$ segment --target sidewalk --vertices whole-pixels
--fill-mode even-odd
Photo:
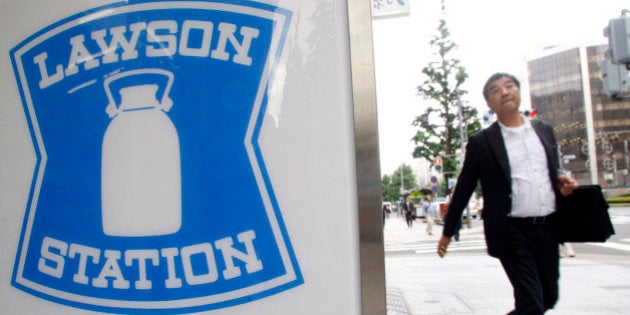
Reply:
[[[396,253],[388,252],[387,248],[400,243],[411,243],[436,247],[443,226],[437,225],[434,229],[434,235],[428,236],[425,231],[426,223],[416,220],[412,228],[408,228],[403,219],[393,214],[386,221],[384,234],[386,253],[385,261],[386,265],[387,297],[388,315],[453,314],[505,314],[513,308],[512,289],[498,260],[477,251],[450,251],[445,258],[439,258],[436,254]],[[554,310],[548,311],[547,315],[562,314],[572,315],[577,314],[630,314],[630,260],[618,261],[601,261],[581,259],[579,253],[576,258],[561,259],[560,299]],[[482,233],[479,220],[474,223],[471,229],[463,228],[460,233],[462,241]]]

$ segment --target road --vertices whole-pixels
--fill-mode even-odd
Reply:
[[[385,222],[384,230],[388,315],[415,315],[504,314],[513,308],[513,295],[508,281],[497,259],[487,256],[481,221],[473,220],[470,228],[462,229],[460,242],[451,242],[448,255],[440,259],[435,252],[442,227],[437,225],[432,236],[425,233],[427,223],[417,220],[412,227],[407,227],[403,218],[392,214]],[[614,207],[609,210],[616,232],[606,243],[585,243],[573,244],[576,254],[576,258],[565,258],[561,260],[561,298],[554,310],[546,314],[555,315],[628,314],[630,289],[630,207]]]

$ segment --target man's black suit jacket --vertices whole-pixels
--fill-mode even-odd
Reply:
[[[482,215],[488,254],[494,257],[501,257],[506,251],[508,244],[508,237],[509,219],[508,215],[511,210],[511,175],[507,152],[499,124],[496,122],[487,128],[475,134],[470,138],[466,147],[465,161],[457,182],[455,192],[447,211],[443,232],[445,236],[452,237],[459,222],[461,215],[477,185],[478,180],[480,180],[484,199]],[[539,120],[531,120],[532,126],[541,140],[547,156],[550,180],[556,195],[556,205],[562,197],[557,187],[557,183],[559,163],[557,147],[553,129],[549,124]]]

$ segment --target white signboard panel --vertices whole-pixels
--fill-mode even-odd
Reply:
[[[223,1],[30,1],[0,0],[0,72],[8,74],[0,78],[0,171],[1,229],[0,296],[7,314],[82,314],[87,310],[106,313],[343,314],[380,313],[385,305],[367,308],[366,292],[384,292],[382,280],[363,288],[366,277],[382,279],[382,253],[366,267],[362,239],[368,223],[378,227],[380,191],[373,191],[368,198],[359,198],[366,176],[379,174],[376,168],[357,176],[362,154],[376,147],[357,144],[363,126],[357,119],[357,100],[372,101],[373,81],[352,82],[359,73],[351,64],[351,54],[358,49],[347,41],[353,31],[371,39],[370,30],[351,21],[369,21],[368,6],[310,1],[237,2]],[[375,206],[373,212],[364,210],[366,204]],[[385,298],[374,296],[370,305]]]

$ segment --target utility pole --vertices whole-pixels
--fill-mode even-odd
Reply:
[[[458,116],[459,121],[460,141],[460,147],[461,153],[460,151],[459,165],[460,171],[463,167],[465,152],[466,130],[464,123],[463,106],[461,100],[459,91],[456,91],[457,98]],[[469,228],[471,228],[471,224],[470,207],[468,204],[466,208],[467,226]]]
[[[459,165],[460,169],[463,167],[463,163],[465,155],[465,153],[466,127],[464,126],[463,107],[461,100],[459,96],[459,92],[457,92],[458,97],[457,101],[458,111],[459,126],[460,136],[460,146],[461,154],[460,152]]]
[[[400,189],[400,193],[402,202],[405,202],[404,197],[404,184],[403,177],[404,163],[401,163],[400,170],[400,184],[401,182]]]

